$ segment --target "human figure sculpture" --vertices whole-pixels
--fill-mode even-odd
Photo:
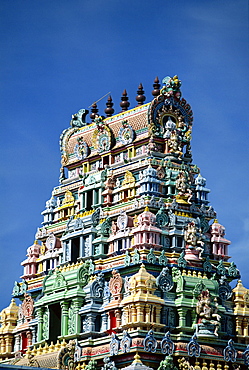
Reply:
[[[181,148],[182,150],[177,133],[174,129],[171,133],[169,141],[169,146],[170,150],[168,150],[172,153],[176,153],[179,157],[181,157],[183,153],[182,154]]]
[[[186,193],[187,189],[187,183],[185,175],[183,171],[181,171],[178,175],[176,182],[176,188],[179,192],[180,195],[184,195]]]
[[[111,233],[112,235],[116,235],[117,229],[117,224],[113,221],[112,220]]]
[[[196,311],[198,315],[199,319],[198,320],[197,329],[206,329],[210,330],[211,328],[212,327],[214,328],[213,333],[216,336],[218,336],[218,328],[219,330],[221,316],[218,313],[218,305],[217,300],[215,297],[213,307],[212,305],[209,290],[206,290],[202,291],[198,298],[198,301],[196,307]],[[211,323],[211,327],[210,326]]]
[[[196,224],[193,222],[188,223],[188,224],[184,234],[184,241],[185,239],[187,249],[193,249],[197,251],[198,253],[198,258],[201,259],[202,254],[204,251],[204,243],[201,239],[197,232]]]
[[[197,230],[194,222],[190,222],[189,224],[188,222],[187,229],[185,231],[184,238],[186,242],[186,244],[190,246],[195,247],[197,243],[197,235],[196,237]]]

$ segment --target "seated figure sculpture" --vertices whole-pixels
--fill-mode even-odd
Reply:
[[[220,326],[220,322],[221,316],[217,313],[218,309],[218,304],[216,299],[214,299],[214,303],[212,305],[210,294],[208,289],[202,291],[198,298],[198,301],[196,306],[196,310],[198,317],[198,322],[196,325],[196,332],[197,336],[210,336],[208,337],[218,336],[218,330]]]

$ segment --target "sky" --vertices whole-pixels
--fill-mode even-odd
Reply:
[[[0,111],[1,115],[0,136],[0,193],[1,197],[0,226],[0,310],[9,305],[14,281],[19,281],[22,274],[21,262],[26,258],[26,250],[34,242],[36,230],[41,224],[46,201],[50,198],[52,189],[59,184],[60,166],[59,137],[62,131],[68,127],[72,115],[82,108],[86,108],[111,90],[116,114],[120,111],[120,98],[124,89],[128,92],[130,108],[135,107],[138,84],[143,83],[147,103],[151,100],[152,83],[157,75],[161,82],[164,77],[178,75],[182,83],[182,95],[192,107],[194,115],[192,147],[193,161],[201,170],[201,175],[207,179],[207,186],[211,191],[209,199],[217,214],[218,221],[226,227],[226,237],[232,242],[229,254],[241,272],[243,284],[249,288],[249,178],[248,163],[249,159],[248,84],[249,51],[248,16],[248,0],[175,0],[143,0],[109,1],[97,0],[0,0]],[[106,98],[98,103],[99,113],[104,114]]]

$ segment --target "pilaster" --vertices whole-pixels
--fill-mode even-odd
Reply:
[[[42,341],[43,337],[43,315],[44,311],[43,307],[41,307],[37,309],[38,319],[38,329],[37,338],[38,342]]]
[[[68,334],[68,318],[69,302],[67,301],[62,301],[61,303],[60,301],[61,309],[61,335],[64,336]]]
[[[79,315],[79,311],[83,303],[83,298],[79,297],[74,299],[73,300],[75,316],[75,334],[79,334],[81,330],[81,316]]]

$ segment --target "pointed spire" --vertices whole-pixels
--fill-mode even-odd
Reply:
[[[158,76],[157,76],[154,81],[153,87],[154,89],[152,91],[152,95],[155,97],[159,95],[160,93],[160,85],[159,81]]]
[[[122,111],[126,111],[130,105],[129,101],[128,100],[129,98],[127,96],[127,92],[125,88],[122,94],[120,105],[120,106],[122,109]]]
[[[91,111],[90,118],[92,119],[92,123],[93,122],[98,112],[97,104],[95,103],[93,103],[91,107]]]
[[[138,106],[143,105],[146,98],[144,95],[144,92],[142,83],[140,83],[140,84],[137,91],[136,101],[139,103],[137,104]]]
[[[105,111],[106,117],[111,117],[113,115],[114,111],[113,106],[115,104],[113,104],[111,95],[109,95],[109,96],[106,103],[106,107]]]

